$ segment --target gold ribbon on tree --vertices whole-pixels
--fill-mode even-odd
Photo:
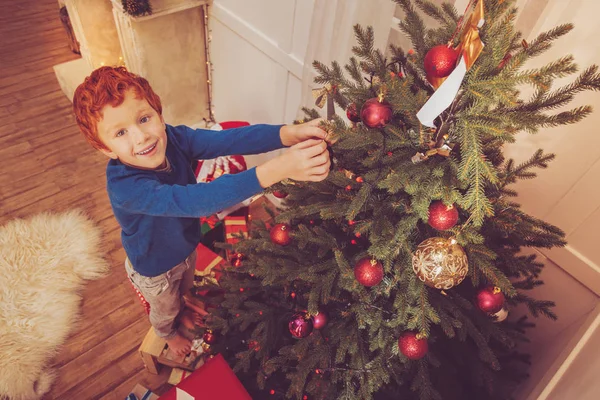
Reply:
[[[484,11],[483,0],[479,0],[469,18],[461,35],[461,41],[456,49],[458,53],[463,55],[466,65],[467,71],[469,70],[478,58],[482,51],[484,46],[479,34],[479,28],[483,25],[484,17]]]
[[[451,152],[454,147],[454,144],[447,141],[449,137],[447,134],[443,136],[443,142],[441,146],[437,147],[437,143],[433,140],[428,144],[429,150],[424,153],[417,152],[411,159],[414,164],[418,163],[426,160],[435,155],[437,155],[445,157],[449,157]]]
[[[312,90],[312,93],[315,100],[315,105],[320,108],[324,107],[327,101],[328,96],[333,92],[333,88],[330,84],[326,84],[324,87]]]
[[[324,87],[317,89],[312,90],[313,97],[315,98],[315,105],[320,108],[322,108],[327,104],[327,119],[328,121],[332,119],[335,112],[333,94],[336,90],[336,85],[326,84]]]

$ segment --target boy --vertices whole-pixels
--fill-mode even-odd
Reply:
[[[218,132],[164,124],[160,99],[145,79],[129,72],[125,68],[101,67],[93,72],[75,91],[73,105],[77,123],[88,142],[110,158],[107,168],[107,189],[113,212],[122,229],[122,242],[127,255],[125,265],[129,278],[150,304],[150,321],[158,336],[163,337],[178,355],[190,352],[191,342],[177,332],[175,322],[178,317],[187,325],[200,322],[198,313],[182,312],[184,304],[182,296],[192,286],[195,261],[195,249],[200,240],[199,217],[209,215],[233,205],[286,178],[302,181],[322,181],[327,177],[330,165],[329,155],[326,149],[326,132],[318,127],[319,119],[300,125],[257,125]],[[191,168],[192,160],[235,154],[256,154],[291,146],[284,154],[257,167],[234,175],[225,175],[209,183],[197,183]]]

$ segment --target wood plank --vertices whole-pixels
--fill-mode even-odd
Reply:
[[[143,365],[136,349],[132,349],[131,351],[125,354],[115,362],[111,364],[107,364],[107,368],[101,371],[80,384],[70,389],[61,395],[52,397],[52,393],[49,395],[51,399],[56,400],[91,399],[100,399],[107,394],[111,392],[124,381],[143,370]]]
[[[140,384],[160,396],[166,392],[171,387],[166,383],[172,368],[164,367],[158,375],[151,374],[144,370],[141,371],[133,375],[109,393],[105,394],[102,399],[105,400],[123,400],[128,395],[130,391],[136,384]]]
[[[78,357],[61,367],[59,371],[69,371],[69,374],[60,373],[53,390],[54,395],[58,397],[72,388],[85,383],[88,377],[96,376],[106,369],[106,365],[114,363],[124,354],[139,346],[139,337],[145,333],[149,328],[149,322],[138,319],[115,334],[109,337]],[[100,353],[104,357],[97,357]]]

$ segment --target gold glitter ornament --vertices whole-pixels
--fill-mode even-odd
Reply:
[[[454,238],[447,239],[445,238],[435,237],[427,239],[419,244],[413,255],[413,269],[418,278],[428,286],[442,290],[447,290],[457,285],[463,281],[467,274],[468,270],[468,260],[464,251]]]

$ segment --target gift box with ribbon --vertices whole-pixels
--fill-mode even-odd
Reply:
[[[238,242],[242,239],[248,237],[248,226],[247,219],[246,215],[231,215],[224,218],[225,239],[227,243],[234,244]],[[239,257],[239,255],[233,251],[228,250],[226,254],[228,260],[231,261]]]
[[[200,286],[204,282],[209,282],[218,286],[218,280],[221,275],[221,271],[225,263],[224,259],[203,244],[199,244],[197,247],[197,255],[195,269],[195,282]]]
[[[178,384],[159,398],[159,400],[189,400],[212,399],[243,400],[251,400],[250,396],[227,363],[220,354],[206,361],[202,367],[192,373]]]
[[[125,400],[156,400],[160,398],[155,394],[151,391],[140,384],[136,384],[134,388],[126,398]]]

